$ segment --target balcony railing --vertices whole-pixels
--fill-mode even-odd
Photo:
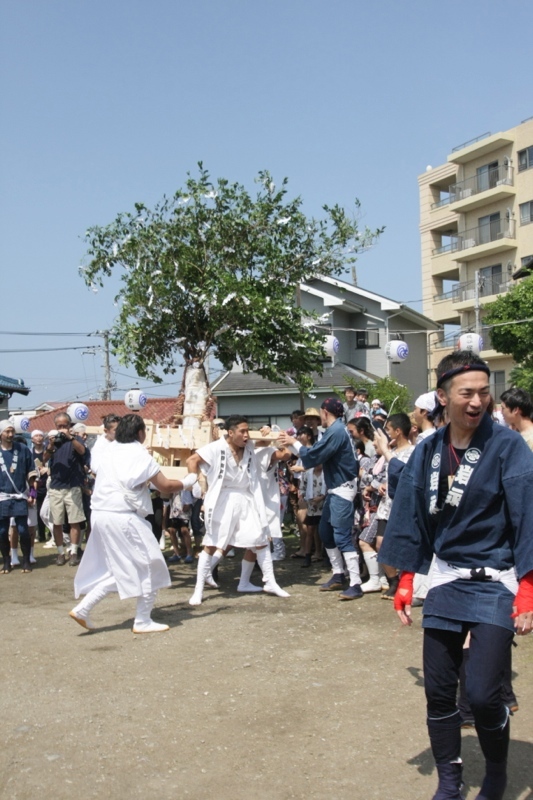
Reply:
[[[450,185],[449,190],[450,199],[449,202],[454,202],[465,199],[498,186],[513,186],[514,172],[514,168],[510,165],[504,164],[475,175],[460,182]]]
[[[456,146],[452,149],[452,153],[460,150],[465,148],[470,145],[474,144],[483,139],[491,136],[491,132],[486,132],[486,133],[460,144]]]
[[[448,241],[440,246],[432,250],[432,255],[439,255],[439,254],[455,252],[461,248],[460,236],[458,234],[454,234],[446,237]]]
[[[431,204],[431,210],[446,206],[452,202],[452,198],[448,195],[448,196],[444,197],[437,201]]]
[[[450,290],[446,292],[434,295],[433,300],[435,302],[439,302],[449,300],[455,300],[456,295],[459,290],[460,284],[458,284]]]
[[[436,349],[455,348],[458,343],[461,333],[455,333],[457,334],[447,335],[448,336],[443,335],[438,338],[432,342],[431,346]]]
[[[479,298],[504,293],[510,288],[511,281],[501,275],[488,278],[480,275],[479,282]],[[469,281],[457,285],[454,289],[454,294],[452,298],[454,303],[463,302],[475,299],[476,293],[475,281]]]
[[[465,231],[460,234],[459,239],[459,245],[457,249],[465,250],[470,248],[499,240],[505,238],[515,239],[515,219],[494,219],[494,220]]]

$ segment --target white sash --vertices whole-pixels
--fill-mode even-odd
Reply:
[[[518,591],[518,582],[515,567],[504,570],[498,570],[489,567],[473,568],[475,569],[457,567],[444,561],[436,556],[430,575],[430,589],[456,580],[468,580],[484,582],[502,582],[513,595]]]

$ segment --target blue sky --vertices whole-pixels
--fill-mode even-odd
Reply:
[[[200,159],[213,174],[252,186],[258,170],[268,168],[277,180],[288,177],[290,191],[303,197],[307,214],[319,215],[323,203],[351,206],[356,196],[362,201],[363,224],[387,227],[378,245],[358,261],[359,285],[403,301],[421,300],[417,176],[430,165],[443,163],[453,146],[485,132],[506,130],[532,114],[531,39],[533,7],[529,0],[446,0],[375,0],[365,3],[355,0],[153,0],[4,0],[0,3],[1,145],[0,255],[3,279],[1,331],[85,333],[112,326],[114,286],[95,294],[87,290],[77,271],[84,254],[83,232],[92,224],[105,224],[140,200],[149,205],[177,189]],[[102,357],[75,351],[0,354],[0,374],[23,378],[33,392],[20,402],[25,408],[45,400],[87,399],[102,384]],[[78,337],[14,336],[2,333],[0,349],[92,346],[97,342]],[[120,391],[135,384],[133,369],[117,366]],[[149,389],[150,396],[175,393],[176,385]]]

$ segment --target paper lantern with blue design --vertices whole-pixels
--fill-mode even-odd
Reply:
[[[69,416],[72,422],[80,422],[85,423],[89,416],[89,408],[83,403],[71,403],[68,407],[66,412]]]
[[[387,343],[385,350],[387,358],[394,363],[399,363],[407,359],[409,352],[409,348],[406,342],[401,340],[394,340]]]
[[[325,353],[327,357],[332,359],[337,355],[339,348],[339,340],[335,336],[331,335],[327,335],[325,338],[324,347]]]
[[[15,433],[19,434],[27,432],[29,429],[30,424],[30,420],[28,417],[18,414],[20,415],[13,415],[10,419],[15,429]]]
[[[136,389],[127,392],[124,399],[124,402],[127,408],[133,411],[137,411],[145,407],[147,403],[148,399],[144,392],[140,390]]]

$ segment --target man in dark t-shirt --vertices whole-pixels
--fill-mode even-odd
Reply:
[[[54,423],[59,434],[64,436],[49,440],[43,459],[48,463],[51,479],[49,491],[50,514],[53,525],[53,534],[58,550],[57,565],[66,564],[63,541],[63,525],[67,520],[70,525],[70,536],[71,540],[69,566],[79,565],[78,549],[81,536],[80,524],[85,521],[81,489],[85,478],[83,466],[86,450],[82,440],[71,432],[71,421],[68,414],[61,412],[55,416]]]

